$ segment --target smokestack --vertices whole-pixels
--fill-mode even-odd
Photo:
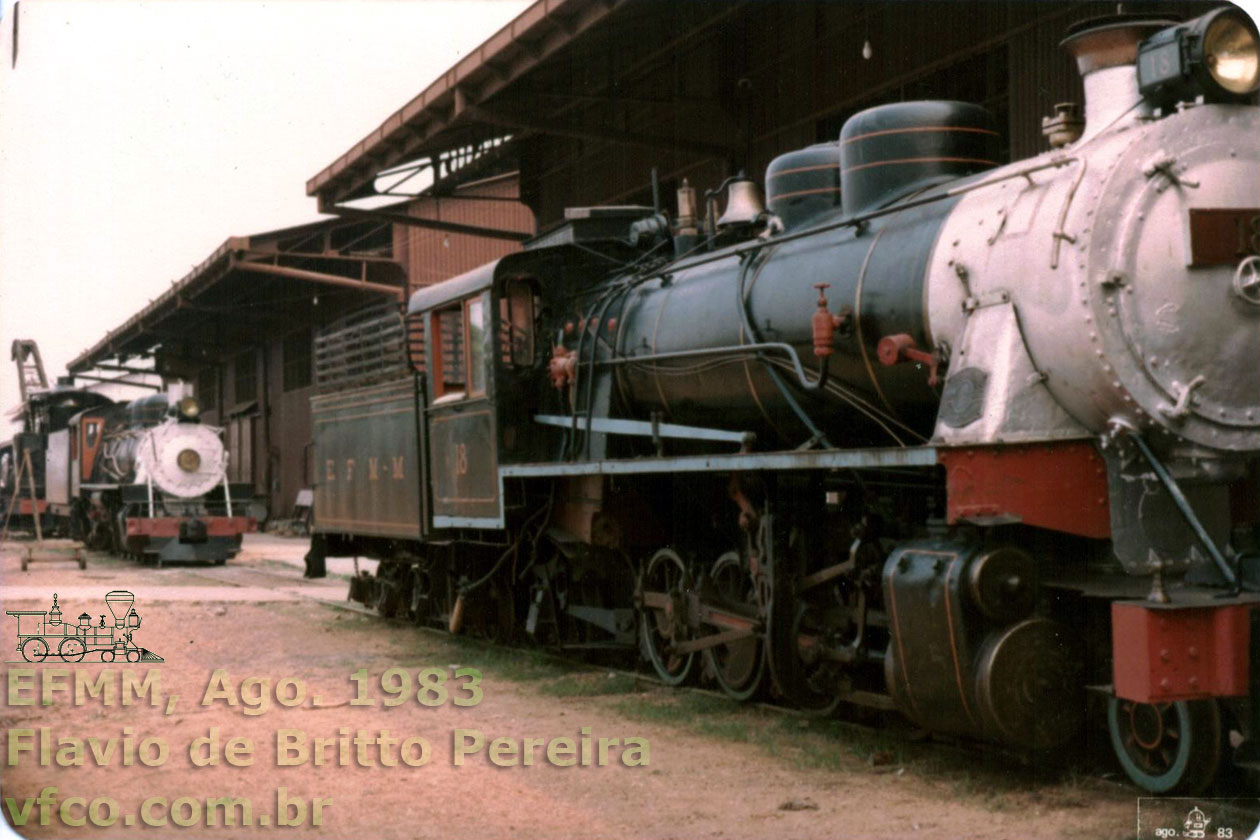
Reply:
[[[1156,32],[1176,24],[1178,20],[1128,14],[1119,14],[1081,21],[1071,26],[1061,45],[1076,61],[1085,89],[1085,129],[1080,141],[1087,140],[1124,118],[1131,119],[1146,114],[1147,108],[1138,89],[1136,65],[1138,44]]]

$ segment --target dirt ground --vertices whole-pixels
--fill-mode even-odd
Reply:
[[[55,785],[58,799],[110,797],[119,807],[116,825],[72,827],[61,822],[57,805],[43,826],[35,803],[19,832],[26,837],[220,837],[447,838],[901,838],[1132,838],[1137,790],[1085,775],[1042,774],[997,759],[962,755],[938,745],[914,745],[847,727],[728,703],[702,694],[668,692],[609,669],[564,667],[541,655],[498,649],[344,609],[345,561],[326,582],[304,582],[300,576],[301,540],[250,537],[248,551],[225,567],[148,568],[93,554],[86,572],[66,563],[36,563],[26,574],[18,570],[17,543],[0,549],[0,598],[4,610],[47,610],[56,591],[65,620],[107,613],[103,595],[114,588],[132,591],[143,623],[134,640],[164,658],[162,663],[39,665],[34,685],[58,668],[95,677],[151,670],[160,675],[160,705],[120,705],[56,692],[48,705],[15,705],[32,691],[14,691],[17,632],[17,619],[3,615],[6,698],[1,717],[7,759],[17,730],[49,728],[52,766],[40,766],[38,749],[0,766],[0,793],[15,807]],[[553,766],[539,747],[532,766],[494,767],[484,749],[453,765],[453,731],[479,730],[487,745],[496,737],[580,740],[584,726],[593,738],[642,739],[649,745],[643,766],[624,767],[612,746],[608,766]],[[354,745],[347,750],[351,766],[277,766],[276,733],[291,729],[293,738],[339,738],[343,730],[425,737],[432,748],[425,766],[354,766]],[[148,815],[160,818],[177,798],[249,797],[255,824],[266,814],[272,824],[247,827],[146,827],[138,816],[147,797],[165,797]],[[303,680],[307,702],[248,716],[246,705],[201,704],[216,668],[225,670],[236,688],[248,677]],[[161,738],[170,748],[162,766],[123,765],[123,745],[102,768],[88,752],[85,766],[56,767],[59,738]],[[453,690],[440,706],[418,703],[416,675],[429,666],[449,675],[453,665],[481,669],[483,697],[476,706],[455,707]],[[233,737],[249,738],[254,746],[252,766],[192,766],[188,746],[215,727],[222,743]],[[307,820],[299,827],[277,827],[277,790],[303,799]],[[404,703],[387,708],[380,678],[390,668],[404,668],[411,686]],[[376,705],[352,705],[357,670],[366,669],[365,693]],[[318,827],[309,820],[313,797],[329,799]],[[191,816],[193,805],[187,801],[170,815]]]

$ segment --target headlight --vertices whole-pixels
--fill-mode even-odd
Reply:
[[[199,404],[195,397],[188,396],[181,399],[178,404],[178,409],[182,417],[189,419],[195,419],[199,416],[200,410]]]
[[[189,472],[196,472],[199,468],[201,464],[201,458],[198,452],[192,449],[184,449],[177,455],[177,464],[182,471]]]
[[[1222,7],[1185,24],[1163,30],[1140,44],[1138,56],[1138,74],[1141,93],[1153,104],[1168,108],[1179,102],[1191,102],[1202,96],[1206,102],[1238,102],[1250,100],[1260,86],[1260,38],[1250,19],[1237,9]]]
[[[1243,95],[1256,91],[1260,77],[1256,34],[1237,12],[1224,11],[1216,16],[1207,25],[1203,40],[1204,60],[1214,80],[1226,90],[1232,93]]]

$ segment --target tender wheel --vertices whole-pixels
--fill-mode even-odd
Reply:
[[[705,660],[723,692],[732,699],[743,701],[753,697],[759,689],[765,669],[764,644],[759,636],[703,650]],[[715,563],[710,573],[710,578],[720,598],[730,605],[756,605],[756,595],[753,582],[740,555],[733,551],[722,555]]]
[[[410,603],[408,613],[414,624],[421,625],[426,624],[433,606],[434,590],[432,576],[426,559],[422,558],[417,565],[411,567]]]
[[[24,659],[29,662],[43,662],[48,655],[49,651],[49,646],[45,640],[41,638],[33,637],[25,640],[21,646],[21,653]]]
[[[680,685],[690,677],[696,657],[694,653],[678,655],[669,651],[673,643],[687,640],[689,634],[682,618],[682,600],[686,597],[689,581],[685,566],[678,554],[671,549],[661,549],[650,560],[644,573],[642,588],[644,593],[664,594],[668,602],[662,605],[645,606],[641,620],[641,636],[644,650],[662,682],[671,686]]]
[[[1196,795],[1208,789],[1215,780],[1220,767],[1222,754],[1222,731],[1220,710],[1216,700],[1184,701],[1161,704],[1145,704],[1114,698],[1109,703],[1108,722],[1113,748],[1127,774],[1139,786],[1153,793]]]
[[[77,662],[82,660],[86,651],[86,646],[83,640],[76,638],[66,638],[60,644],[58,648],[58,653],[65,662]]]

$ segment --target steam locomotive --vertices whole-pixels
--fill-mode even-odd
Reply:
[[[33,393],[27,401],[24,429],[3,452],[4,493],[28,503],[27,479],[17,480],[16,463],[29,454],[37,498],[33,502],[43,513],[44,527],[53,532],[63,532],[97,550],[108,550],[160,565],[172,561],[225,562],[239,551],[243,534],[255,530],[256,522],[233,508],[233,498],[246,499],[252,487],[230,485],[227,479],[227,454],[217,430],[199,422],[199,406],[195,397],[159,393],[121,404],[91,391],[63,385]]]
[[[707,678],[735,699],[766,693],[818,714],[844,703],[898,711],[925,729],[1041,754],[1083,741],[1098,710],[1120,763],[1136,784],[1156,793],[1205,791],[1220,773],[1260,770],[1260,404],[1260,132],[1256,29],[1242,13],[1225,7],[1186,23],[1116,16],[1075,29],[1064,43],[1084,76],[1085,118],[1065,108],[1047,121],[1051,152],[999,166],[996,131],[985,109],[951,101],[880,105],[851,117],[837,141],[783,154],[765,172],[766,210],[751,179],[739,175],[700,197],[684,182],[674,215],[656,207],[577,208],[518,253],[412,295],[405,320],[413,375],[329,384],[313,400],[317,484],[309,574],[321,574],[326,555],[377,556],[379,569],[353,579],[350,596],[420,622],[578,649],[639,648],[665,683]]]

